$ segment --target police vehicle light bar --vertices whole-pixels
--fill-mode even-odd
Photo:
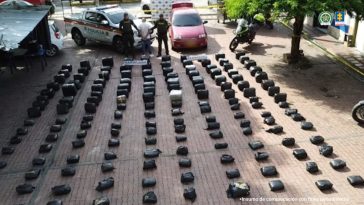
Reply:
[[[96,10],[100,11],[112,8],[115,8],[120,7],[118,5],[114,4],[113,5],[109,5],[97,7]]]

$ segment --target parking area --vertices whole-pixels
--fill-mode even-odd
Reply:
[[[197,195],[195,204],[255,204],[259,202],[227,198],[226,191],[230,182],[243,181],[250,185],[251,191],[246,200],[260,200],[261,204],[299,204],[304,203],[291,200],[310,200],[306,204],[359,204],[363,202],[363,186],[353,187],[347,181],[347,177],[353,175],[364,175],[363,157],[364,142],[362,138],[363,128],[351,119],[351,108],[363,95],[364,85],[345,72],[340,65],[327,58],[321,51],[304,41],[301,45],[310,63],[288,66],[281,62],[282,55],[290,50],[290,33],[284,26],[276,25],[274,30],[260,30],[253,44],[249,46],[240,45],[237,52],[245,50],[247,56],[256,61],[287,97],[287,102],[314,125],[314,129],[308,131],[300,129],[300,125],[285,114],[285,109],[280,108],[250,73],[235,57],[235,53],[230,52],[228,46],[233,36],[234,25],[210,21],[206,26],[210,43],[206,50],[171,52],[172,69],[178,74],[183,93],[182,109],[186,130],[187,142],[177,142],[168,90],[160,63],[161,59],[151,58],[152,72],[156,79],[155,118],[146,119],[143,98],[143,77],[141,66],[133,66],[131,89],[122,119],[114,119],[114,113],[117,108],[116,98],[121,76],[120,69],[124,57],[112,51],[109,46],[90,43],[83,47],[77,47],[68,35],[65,48],[56,58],[48,58],[49,65],[43,73],[40,68],[34,67],[29,73],[20,71],[12,75],[5,73],[0,76],[0,147],[6,147],[18,128],[23,126],[27,110],[40,92],[59,70],[63,64],[71,64],[76,74],[80,61],[88,60],[93,68],[75,97],[73,108],[66,115],[57,115],[56,107],[63,91],[58,91],[42,113],[41,117],[35,119],[35,125],[27,128],[28,132],[19,144],[10,146],[16,148],[13,154],[0,156],[0,160],[8,164],[0,170],[0,196],[3,204],[44,204],[55,199],[61,199],[64,204],[91,204],[94,199],[103,196],[109,197],[111,204],[142,204],[144,194],[153,190],[158,198],[158,204],[192,204],[183,198],[183,190],[188,187],[195,187]],[[215,59],[215,53],[223,53],[248,83],[255,89],[263,108],[253,109],[248,100],[234,83],[232,87],[240,103],[240,110],[250,122],[253,134],[246,136],[240,126],[241,120],[234,119],[234,114],[219,87],[200,63],[193,61],[209,92],[208,101],[212,109],[211,113],[201,114],[194,88],[180,60],[181,55],[191,55],[206,54],[212,63],[222,68]],[[99,76],[103,57],[112,56],[115,64],[111,70],[110,79],[103,90],[102,99],[92,120],[92,127],[88,129],[84,147],[75,149],[71,145],[80,129],[80,124],[85,113],[84,105],[90,95],[92,85]],[[51,127],[59,116],[67,119],[49,153],[39,154],[39,145],[44,144]],[[143,170],[144,152],[148,148],[158,148],[163,152],[156,158],[157,170]],[[214,115],[220,124],[220,129],[224,136],[222,139],[211,139],[205,119],[206,115]],[[320,134],[328,145],[333,146],[334,152],[329,158],[320,155],[318,146],[311,143],[309,137]],[[271,126],[263,124],[262,111],[269,111],[274,116],[276,123],[284,128],[284,132],[278,135],[266,132]],[[156,145],[145,145],[146,132],[144,123],[148,120],[157,122]],[[67,166],[66,158],[71,155],[80,155],[80,161],[74,165],[77,173],[71,177],[61,176],[61,169]],[[121,123],[120,146],[109,148],[110,126],[114,122]],[[192,164],[191,168],[182,168],[177,164],[180,157],[176,152],[178,146],[187,146]],[[101,166],[104,161],[104,153],[110,151],[117,155],[117,159],[111,160],[115,168],[112,172],[102,173]],[[98,182],[109,177],[114,177],[114,187],[101,192],[95,190]],[[58,196],[52,194],[51,187],[67,183],[72,189],[69,194]],[[18,195],[14,188],[23,183],[32,184],[36,189],[30,194]],[[332,181],[333,189],[328,191],[320,191],[314,183],[322,178]],[[272,177],[261,176],[260,167],[275,165],[279,175]],[[277,192],[271,191],[267,183],[278,178],[284,183],[285,189]],[[335,171],[329,163],[333,159],[345,160],[348,167]],[[34,168],[41,169],[40,176],[33,180],[24,180],[25,173]],[[292,155],[293,149],[303,148],[309,157],[299,161]],[[195,176],[193,183],[181,184],[181,173],[192,172]],[[142,178],[153,177],[158,181],[154,187],[142,188]],[[316,161],[320,171],[313,174],[306,171],[307,161]],[[229,154],[235,158],[234,163],[225,165],[220,162],[221,154]],[[258,139],[264,144],[264,148],[253,151],[247,143]],[[236,168],[240,171],[240,177],[228,180],[225,171]],[[269,152],[269,159],[256,162],[254,155],[258,151]],[[286,147],[281,144],[282,138],[295,137],[295,147]],[[40,156],[46,157],[46,163],[42,166],[33,167],[32,160]],[[214,144],[228,142],[228,149],[215,149]],[[226,72],[222,71],[228,82],[232,82]],[[269,198],[288,201],[272,202]],[[155,53],[157,46],[155,41],[152,48]]]

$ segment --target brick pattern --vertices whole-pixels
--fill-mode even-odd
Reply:
[[[248,137],[243,135],[238,120],[233,119],[233,114],[220,89],[200,65],[195,63],[202,76],[209,91],[209,102],[212,108],[212,113],[220,123],[224,138],[219,140],[212,140],[205,129],[206,125],[204,115],[201,115],[194,89],[179,60],[179,54],[172,52],[173,69],[179,74],[183,92],[183,106],[187,140],[184,144],[189,148],[188,157],[192,159],[192,168],[179,168],[178,163],[179,158],[175,153],[177,148],[167,87],[159,63],[160,59],[152,59],[153,73],[156,78],[156,119],[158,128],[157,147],[163,152],[156,160],[158,169],[150,171],[143,171],[145,127],[144,108],[142,96],[143,84],[141,69],[135,66],[132,71],[133,81],[130,95],[127,102],[127,108],[123,113],[120,147],[108,148],[107,142],[110,137],[110,125],[114,120],[116,90],[120,77],[119,67],[122,61],[120,56],[104,49],[94,52],[84,49],[84,54],[74,53],[70,48],[61,59],[49,62],[53,67],[43,73],[33,70],[39,76],[33,76],[28,79],[20,74],[14,77],[24,80],[22,86],[35,85],[22,95],[15,82],[3,88],[10,95],[9,102],[1,102],[2,109],[1,121],[5,123],[0,125],[1,147],[5,144],[16,128],[21,126],[25,111],[24,104],[30,104],[38,89],[34,81],[45,83],[59,68],[67,58],[76,68],[79,61],[86,58],[93,59],[95,67],[84,84],[71,111],[67,116],[69,122],[62,130],[62,135],[54,152],[54,156],[47,160],[47,170],[38,179],[31,182],[38,188],[33,194],[21,196],[16,194],[15,187],[24,182],[24,172],[32,167],[30,161],[33,157],[38,156],[38,147],[42,143],[56,117],[55,104],[62,94],[58,92],[22,143],[17,146],[15,154],[8,156],[0,156],[0,160],[7,160],[10,164],[0,171],[0,184],[5,185],[0,191],[3,204],[44,204],[48,201],[57,198],[63,200],[64,204],[91,204],[93,199],[104,195],[109,197],[112,204],[142,204],[142,197],[145,192],[153,190],[158,198],[158,204],[191,204],[183,198],[183,189],[189,186],[195,187],[197,194],[196,204],[242,204],[239,200],[228,199],[225,192],[229,183],[236,180],[228,180],[224,171],[231,168],[238,168],[241,174],[240,180],[247,182],[251,187],[251,197],[347,197],[351,201],[336,204],[358,204],[363,202],[362,189],[353,187],[345,180],[348,175],[362,174],[362,162],[364,158],[360,153],[364,146],[361,136],[362,128],[354,124],[348,115],[350,108],[349,104],[360,98],[349,94],[362,92],[363,86],[349,78],[328,59],[324,57],[319,65],[306,72],[298,70],[283,72],[283,64],[272,65],[278,60],[271,53],[284,53],[286,40],[279,27],[271,33],[263,32],[276,38],[274,43],[283,47],[274,47],[267,51],[269,55],[262,55],[253,52],[249,54],[288,95],[288,101],[305,117],[315,125],[316,131],[302,131],[299,125],[284,114],[284,110],[278,107],[261,87],[239,63],[227,49],[218,45],[227,45],[232,34],[228,28],[221,39],[221,33],[212,34],[208,54],[210,60],[219,49],[226,52],[227,57],[256,90],[265,109],[253,110],[246,99],[240,91],[235,94],[240,99],[241,109],[252,123],[253,135]],[[83,106],[89,93],[92,82],[98,76],[102,56],[113,56],[115,64],[109,81],[104,89],[103,100],[100,104],[85,141],[85,148],[73,149],[71,143],[79,129],[81,119],[85,112]],[[348,168],[342,171],[334,171],[329,164],[329,159],[318,154],[318,147],[309,143],[309,137],[316,134],[324,136],[326,142],[334,147],[334,156],[346,160]],[[317,162],[321,172],[314,176],[305,170],[305,161],[298,161],[292,154],[292,150],[281,145],[282,137],[296,137],[296,147],[304,148],[307,152],[310,160]],[[271,192],[267,183],[273,178],[262,177],[259,168],[267,165],[275,165],[279,173],[278,178],[282,180],[286,190],[279,192]],[[264,132],[269,127],[263,124],[260,114],[264,110],[270,110],[279,125],[283,125],[285,133],[280,136]],[[252,139],[260,139],[265,145],[264,150],[270,154],[269,161],[257,162],[254,158],[254,152],[247,146]],[[76,166],[76,175],[72,177],[62,177],[60,171],[66,164],[66,156],[77,153],[81,156],[80,161]],[[103,161],[103,153],[110,150],[115,152],[119,158],[112,161],[116,169],[109,173],[102,173],[100,168]],[[66,196],[54,197],[51,193],[51,187],[60,184],[69,184],[73,190]],[[111,176],[116,180],[114,187],[100,193],[95,190],[98,181]],[[334,191],[324,193],[318,190],[313,182],[325,178],[329,179],[334,185]],[[193,171],[196,180],[190,185],[180,184],[180,174],[187,171]],[[331,87],[341,97],[337,99],[323,97],[319,86]],[[141,181],[145,177],[154,177],[158,180],[156,186],[151,188],[142,188]],[[219,162],[222,153],[231,154],[235,159],[235,164],[223,165]],[[227,142],[229,146],[228,150],[214,150],[214,142]],[[306,73],[321,73],[325,76],[331,76],[335,81],[321,82],[319,77]],[[271,44],[272,39],[258,35],[256,41],[265,44]],[[311,56],[320,56],[318,52],[303,42],[303,49],[311,51]],[[217,24],[214,29],[226,29]],[[349,88],[359,88],[347,94]],[[337,85],[337,81],[349,86]],[[294,204],[289,202],[279,204]],[[234,84],[233,88],[238,91]]]

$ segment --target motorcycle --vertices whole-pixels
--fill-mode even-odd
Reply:
[[[352,115],[353,119],[359,123],[360,124],[364,124],[364,100],[361,101],[360,101],[353,107],[352,111]]]
[[[256,32],[260,25],[257,23],[256,22],[248,24],[248,22],[244,19],[239,19],[238,22],[237,28],[234,32],[235,36],[236,35],[232,40],[229,46],[230,49],[233,53],[239,44],[247,43],[250,45],[255,38]],[[243,28],[247,28],[247,31],[241,34],[240,32],[241,32]]]

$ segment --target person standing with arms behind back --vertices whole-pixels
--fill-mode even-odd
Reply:
[[[146,22],[146,18],[144,18],[143,17],[142,22],[138,27],[140,32],[140,34],[142,41],[142,47],[143,55],[145,55],[147,51],[148,53],[149,51],[150,56],[152,56],[151,53],[151,39],[150,41],[151,35],[151,30],[152,26],[148,23]]]
[[[157,57],[160,57],[161,55],[162,45],[162,41],[163,41],[165,48],[166,55],[169,55],[168,44],[168,39],[167,34],[169,26],[169,23],[164,19],[163,14],[160,14],[160,16],[159,20],[156,21],[154,26],[152,29],[152,30],[156,28],[157,28],[158,42],[158,53]]]
[[[129,19],[128,13],[124,13],[124,19],[120,21],[119,28],[122,34],[123,39],[123,43],[125,47],[124,52],[125,54],[130,53],[132,54],[133,58],[135,57],[134,48],[134,33],[132,27],[133,26],[139,33],[139,30],[135,24],[131,19]]]

